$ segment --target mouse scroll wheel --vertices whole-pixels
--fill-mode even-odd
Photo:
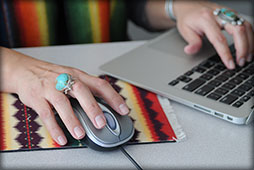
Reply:
[[[104,115],[106,119],[107,125],[113,130],[117,129],[116,128],[116,124],[115,120],[111,114],[105,111],[103,111]]]

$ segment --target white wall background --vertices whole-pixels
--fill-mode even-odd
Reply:
[[[253,16],[254,4],[254,0],[212,0],[212,1],[217,3],[222,4],[229,7],[230,8],[234,9],[240,13],[242,13],[246,15]],[[148,32],[143,29],[138,27],[131,22],[129,22],[128,25],[128,33],[132,41],[133,40],[145,40],[153,38],[161,34],[159,33],[152,33]]]

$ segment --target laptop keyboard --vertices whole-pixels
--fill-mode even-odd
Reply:
[[[183,85],[182,89],[195,94],[208,98],[212,100],[218,101],[227,105],[231,105],[233,107],[239,108],[245,103],[249,101],[254,95],[254,60],[248,63],[246,63],[244,67],[238,67],[234,70],[228,70],[221,61],[220,57],[218,55],[214,55],[184,74],[180,76],[176,79],[168,83],[171,86],[176,86],[180,83],[184,84]],[[229,47],[234,57],[235,57],[235,50],[233,45]],[[194,78],[191,76],[196,73],[200,74],[198,77]]]

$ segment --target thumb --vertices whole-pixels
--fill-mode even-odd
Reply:
[[[196,32],[189,28],[182,28],[184,29],[179,29],[180,32],[184,39],[187,41],[188,45],[186,47],[185,45],[184,51],[186,54],[191,55],[195,54],[201,49],[202,45],[202,40],[200,36]]]

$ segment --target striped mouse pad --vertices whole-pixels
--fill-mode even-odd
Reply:
[[[168,99],[164,98],[153,93],[106,75],[99,76],[108,81],[113,87],[125,100],[130,109],[130,116],[134,123],[135,131],[133,138],[127,143],[130,144],[148,143],[167,142],[174,142],[179,141],[185,138],[185,134],[178,122],[170,103]],[[62,128],[68,140],[67,145],[61,146],[54,142],[47,130],[34,110],[26,106],[19,100],[18,96],[14,94],[0,93],[0,151],[22,151],[27,150],[50,149],[58,149],[69,148],[86,147],[85,143],[81,140],[75,140],[69,133],[59,117],[55,116],[57,121]]]

